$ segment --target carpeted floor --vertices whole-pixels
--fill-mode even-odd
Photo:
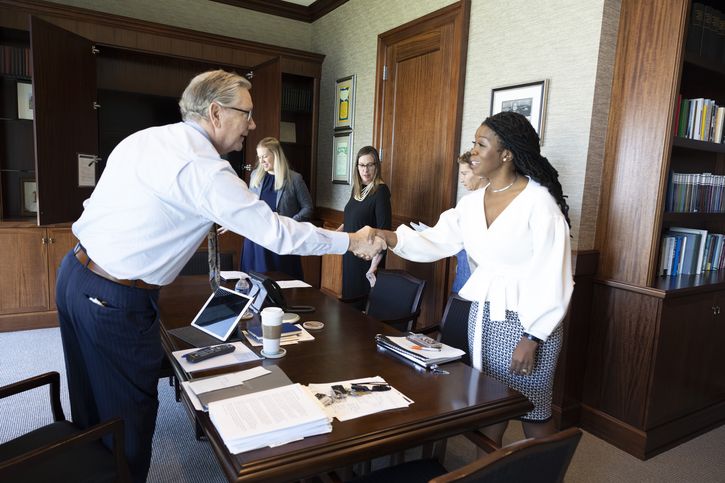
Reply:
[[[646,461],[641,461],[585,432],[571,465],[565,481],[569,483],[640,482],[666,483],[699,482],[725,483],[725,425]],[[180,404],[175,402],[172,389],[164,379],[159,384],[160,409],[154,439],[152,460],[148,482],[212,483],[225,481],[208,443],[195,440],[191,421]],[[61,372],[62,400],[67,417],[70,413],[65,381],[62,348],[58,328],[0,334],[0,347],[4,349],[3,362],[0,366],[0,386],[27,377],[49,371]],[[46,389],[32,390],[27,396],[0,400],[0,443],[51,420]],[[445,463],[450,470],[475,459],[476,449],[463,437],[449,439]],[[505,444],[523,437],[520,425],[514,422],[506,433]],[[12,416],[22,412],[23,417]]]

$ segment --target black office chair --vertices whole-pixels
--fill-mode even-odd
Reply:
[[[5,483],[16,482],[66,481],[71,482],[126,482],[131,480],[124,453],[123,422],[119,417],[83,430],[65,419],[60,400],[60,377],[58,372],[50,372],[38,376],[0,387],[0,399],[43,386],[48,385],[53,422],[0,445],[0,481]],[[100,439],[108,434],[112,434],[113,450],[108,450]],[[10,417],[22,418],[17,414]]]
[[[468,321],[471,302],[462,298],[456,294],[451,294],[448,299],[441,321],[437,324],[426,327],[420,330],[423,333],[431,335],[437,334],[439,341],[445,344],[462,350],[466,352],[462,359],[462,362],[471,365],[468,343]]]
[[[505,483],[513,482],[520,483],[561,483],[583,433],[577,428],[569,428],[554,435],[542,438],[522,440],[503,447],[492,453],[483,456],[457,470],[449,472],[438,462],[430,459],[414,461],[376,471],[352,481],[359,483],[397,483],[409,481],[434,483],[467,482]]]
[[[378,270],[376,274],[376,284],[371,289],[367,299],[365,312],[369,315],[402,331],[410,331],[415,325],[419,316],[422,302],[422,295],[427,281],[417,278],[402,270]],[[358,299],[340,299],[345,302],[352,302]]]

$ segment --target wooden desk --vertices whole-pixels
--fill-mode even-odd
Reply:
[[[522,415],[532,408],[531,402],[517,392],[459,362],[445,364],[448,375],[438,375],[419,370],[377,350],[373,337],[378,333],[397,334],[396,330],[374,320],[314,288],[284,290],[288,303],[299,305],[314,305],[315,313],[301,314],[303,320],[321,320],[326,324],[323,330],[313,332],[316,341],[284,346],[288,352],[283,359],[262,361],[262,365],[278,365],[294,383],[308,384],[375,376],[380,376],[415,402],[409,408],[384,412],[346,422],[333,421],[333,432],[273,448],[266,448],[234,455],[229,453],[206,413],[195,412],[197,420],[208,438],[229,481],[287,481],[300,479],[465,432],[483,426]],[[167,353],[190,346],[165,331],[187,325],[210,293],[207,277],[178,277],[177,282],[161,290],[160,304],[162,327],[162,342]],[[190,378],[171,357],[174,370],[181,381]],[[216,371],[240,370],[260,363],[253,362]],[[194,410],[182,391],[182,400],[192,415]]]

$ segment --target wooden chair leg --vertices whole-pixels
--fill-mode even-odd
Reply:
[[[496,451],[501,448],[497,444],[485,435],[477,431],[471,431],[464,434],[465,437],[479,448],[483,450],[484,452],[489,453]]]
[[[441,463],[443,463],[445,455],[447,444],[447,439],[441,440],[429,443],[425,443],[422,447],[422,458],[425,459],[435,458],[437,460]]]
[[[197,418],[195,416],[194,420],[195,428],[195,437],[197,441],[202,441],[206,439],[206,437],[199,422]]]
[[[176,402],[181,402],[180,386],[178,378],[175,375],[170,377],[173,378],[174,393]]]

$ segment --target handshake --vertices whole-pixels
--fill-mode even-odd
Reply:
[[[358,257],[366,260],[370,260],[380,253],[388,248],[388,246],[384,238],[383,231],[367,226],[353,233],[349,233],[349,237],[350,241],[348,250]]]

